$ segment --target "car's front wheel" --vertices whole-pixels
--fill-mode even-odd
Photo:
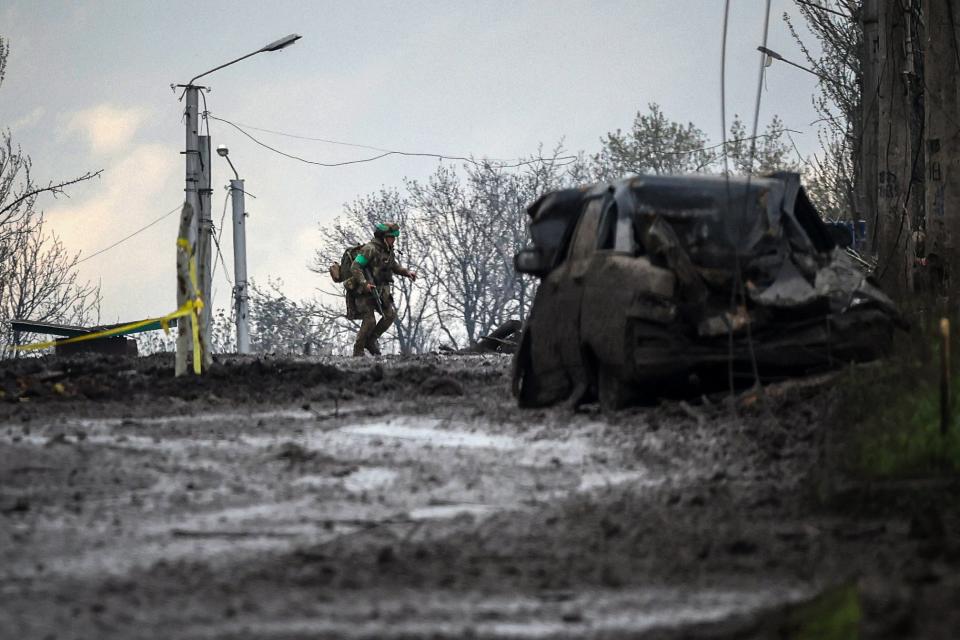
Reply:
[[[628,405],[631,397],[630,389],[610,368],[600,365],[597,370],[597,394],[600,407],[604,413],[619,411]]]

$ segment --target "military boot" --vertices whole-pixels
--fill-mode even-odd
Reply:
[[[381,356],[381,351],[378,344],[378,340],[372,340],[367,342],[366,348],[369,353],[374,356]]]

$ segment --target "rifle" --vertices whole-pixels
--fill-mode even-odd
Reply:
[[[381,298],[375,281],[370,270],[365,268],[363,271],[364,275],[367,280],[368,284],[373,284],[374,286],[372,293],[373,294],[377,309],[382,317],[385,315]]]

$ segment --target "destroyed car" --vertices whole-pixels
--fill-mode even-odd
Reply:
[[[619,182],[547,193],[528,208],[532,245],[515,255],[515,270],[541,278],[514,360],[513,391],[522,406],[540,406],[561,402],[580,403],[597,398],[604,409],[615,409],[638,400],[654,399],[692,381],[742,379],[770,379],[878,357],[889,347],[895,326],[902,322],[894,305],[836,241],[807,196],[797,174],[781,173],[749,179],[718,176],[637,176]]]

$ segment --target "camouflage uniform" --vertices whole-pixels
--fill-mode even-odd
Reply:
[[[393,324],[397,316],[392,295],[393,274],[408,276],[410,272],[397,263],[393,251],[379,234],[372,241],[365,244],[351,266],[352,289],[355,293],[356,308],[362,321],[354,346],[353,356],[362,356],[365,348],[373,355],[380,355],[377,339]],[[365,285],[369,282],[364,271],[371,275],[379,293],[383,309],[382,317],[377,323],[374,313],[378,309],[372,292],[366,292]],[[396,225],[390,225],[391,229],[400,234]]]

